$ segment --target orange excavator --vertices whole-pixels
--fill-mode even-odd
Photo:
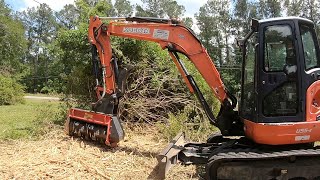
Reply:
[[[185,142],[184,134],[178,134],[168,146],[158,157],[159,165],[159,171],[166,173],[170,167],[178,161],[184,164],[205,164],[205,173],[203,178],[210,179],[320,179],[320,150],[314,143],[320,140],[320,53],[313,22],[309,20],[297,17],[275,18],[264,20],[252,20],[250,32],[238,43],[242,53],[242,67],[241,96],[237,107],[238,99],[227,90],[212,60],[199,40],[191,30],[178,21],[167,19],[137,17],[117,18],[111,18],[94,16],[90,19],[89,32],[89,40],[92,45],[92,58],[96,81],[96,88],[97,102],[93,103],[91,111],[74,108],[70,109],[65,128],[68,135],[79,136],[102,142],[109,146],[116,146],[118,142],[124,138],[124,133],[117,112],[118,105],[125,88],[127,69],[118,67],[117,59],[113,54],[109,36],[116,36],[156,42],[163,48],[167,50],[182,76],[191,93],[195,94],[204,110],[211,124],[219,128],[221,133],[211,135],[206,142],[202,143]],[[191,74],[190,75],[178,55],[185,55],[198,70],[217,98],[221,103],[220,113],[215,117]]]

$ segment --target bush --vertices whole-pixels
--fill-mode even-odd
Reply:
[[[35,114],[35,118],[33,121],[33,134],[34,136],[46,134],[46,133],[50,132],[50,130],[54,128],[55,125],[62,125],[61,122],[62,118],[64,121],[66,116],[65,115],[63,119],[60,115],[60,109],[61,103],[58,105],[54,103],[46,103],[46,105],[44,106],[38,106],[37,109],[37,113]]]
[[[0,76],[0,105],[10,105],[18,103],[23,103],[24,101],[24,97],[23,99],[24,93],[23,86],[17,82],[14,78],[8,77],[1,75]]]
[[[219,130],[215,127],[216,126],[211,125],[208,119],[201,117],[204,115],[199,112],[197,113],[194,111],[202,111],[196,107],[187,106],[180,112],[175,114],[171,113],[169,113],[168,123],[162,123],[158,122],[157,125],[163,138],[167,139],[169,141],[173,139],[179,132],[184,132],[187,138],[193,141],[200,142],[202,142],[206,140],[209,135]]]

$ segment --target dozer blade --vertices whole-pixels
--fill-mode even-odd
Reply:
[[[173,165],[177,163],[178,161],[178,155],[184,148],[185,141],[185,137],[184,133],[179,133],[169,144],[157,157],[158,163],[158,178],[160,179],[164,179],[167,173]]]

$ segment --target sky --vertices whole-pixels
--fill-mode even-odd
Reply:
[[[21,11],[25,10],[29,7],[34,7],[39,5],[39,3],[45,3],[49,5],[53,10],[58,11],[62,9],[64,5],[69,4],[73,4],[74,0],[5,0],[6,3],[13,9],[17,11]],[[200,7],[205,4],[207,0],[176,0],[179,4],[184,5],[186,10],[185,15],[185,16],[189,17],[193,17],[195,13],[197,13]],[[142,4],[140,0],[128,0],[133,4]]]

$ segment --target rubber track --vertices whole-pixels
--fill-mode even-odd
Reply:
[[[277,151],[263,150],[247,148],[236,148],[238,149],[230,148],[222,149],[216,154],[211,156],[209,160],[208,161],[206,168],[206,179],[216,179],[213,175],[208,172],[212,172],[212,168],[217,169],[221,163],[225,162],[236,161],[240,161],[244,162],[245,161],[258,160],[256,161],[263,160],[277,159],[286,158],[291,156],[302,157],[310,157],[315,156],[320,157],[320,148],[319,146],[311,149],[300,149]]]

